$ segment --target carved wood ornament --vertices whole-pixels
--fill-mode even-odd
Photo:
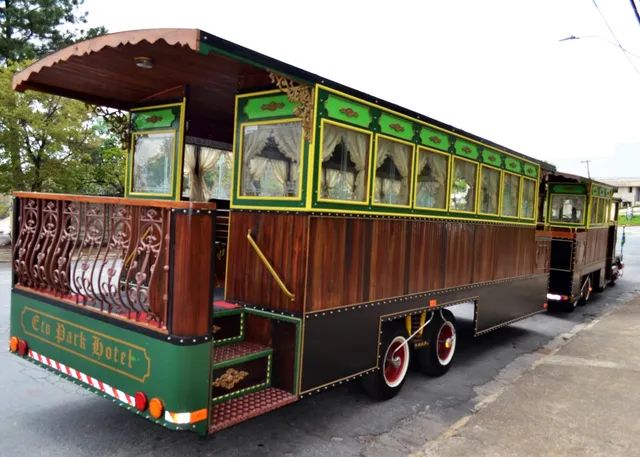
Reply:
[[[249,373],[245,371],[240,371],[233,368],[229,368],[219,377],[213,382],[213,387],[223,388],[227,390],[231,390],[234,386],[248,376]]]
[[[305,140],[311,141],[311,133],[313,129],[314,99],[314,89],[309,86],[295,82],[277,73],[269,72],[270,81],[286,94],[289,100],[297,105],[294,112],[297,117],[301,118],[303,127]]]

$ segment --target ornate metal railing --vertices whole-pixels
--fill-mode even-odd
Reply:
[[[17,218],[13,252],[14,286],[54,296],[58,299],[99,310],[142,323],[163,328],[167,325],[170,271],[171,211],[186,205],[176,202],[32,193],[15,193]]]

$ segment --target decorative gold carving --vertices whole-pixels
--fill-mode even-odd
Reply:
[[[339,111],[348,117],[355,117],[355,118],[359,117],[359,113],[355,111],[351,108],[341,108]]]
[[[221,327],[214,324],[212,327],[212,332],[214,335],[219,331],[221,330]]]
[[[284,108],[284,103],[278,102],[272,102],[270,103],[261,105],[261,110],[266,111],[276,111],[276,110]]]
[[[229,368],[219,377],[213,382],[213,387],[223,388],[227,390],[231,390],[234,386],[240,382],[248,376],[248,372],[244,371],[239,371],[233,368]]]
[[[301,118],[304,132],[304,136],[307,141],[310,141],[313,128],[314,100],[314,91],[312,87],[292,81],[281,75],[270,71],[269,75],[271,82],[275,84],[279,89],[283,91],[291,102],[296,104],[296,108],[294,112],[297,117]]]
[[[465,147],[462,147],[462,151],[464,151],[466,153],[471,153],[471,148],[467,146],[463,146]]]
[[[162,116],[154,115],[146,118],[145,121],[149,123],[155,123],[160,122],[163,118]]]
[[[436,144],[440,144],[442,140],[437,136],[434,135],[434,136],[429,137],[429,140],[434,143]]]
[[[406,129],[400,125],[401,124],[396,123],[388,125],[390,128],[397,132],[402,132]]]

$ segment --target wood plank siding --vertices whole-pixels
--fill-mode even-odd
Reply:
[[[226,292],[227,299],[287,312],[317,311],[422,292],[514,277],[543,273],[548,269],[547,260],[541,258],[548,252],[547,241],[536,241],[535,227],[443,221],[315,216],[233,211],[229,251],[228,280]],[[263,251],[285,283],[297,297],[291,302],[280,290],[247,242],[246,234],[249,229]]]

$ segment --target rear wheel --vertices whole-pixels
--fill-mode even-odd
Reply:
[[[591,278],[592,277],[588,276],[583,283],[581,290],[581,294],[579,299],[577,301],[578,306],[584,306],[590,300],[591,296],[592,288]]]
[[[455,316],[448,310],[443,310],[435,315],[432,322],[428,323],[425,338],[429,345],[414,351],[419,369],[425,374],[435,377],[444,375],[452,365],[455,354],[457,334]]]
[[[402,326],[397,323],[390,323],[384,327],[381,339],[380,366],[379,370],[370,374],[363,378],[361,384],[366,393],[371,397],[378,400],[386,400],[395,396],[401,389],[405,381],[410,359],[410,352],[407,340],[406,332]]]

